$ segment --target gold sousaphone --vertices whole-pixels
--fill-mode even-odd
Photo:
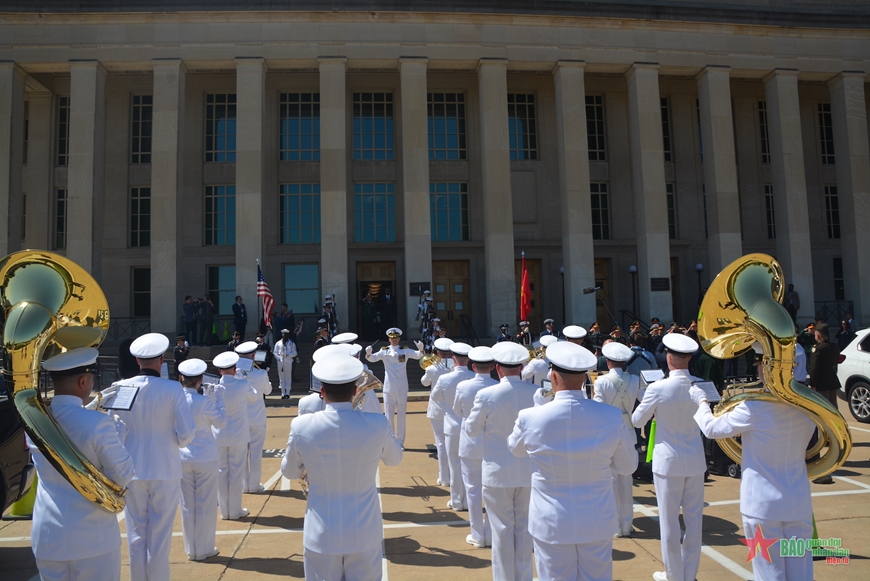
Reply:
[[[819,429],[819,442],[807,452],[807,459],[819,453],[827,444],[828,450],[817,459],[807,463],[808,477],[814,479],[829,474],[841,466],[851,452],[852,440],[846,420],[829,401],[804,385],[793,380],[796,336],[793,321],[782,304],[784,293],[784,273],[776,259],[764,254],[749,254],[735,261],[723,269],[710,286],[703,300],[698,317],[698,332],[703,349],[712,356],[721,359],[729,359],[747,353],[757,341],[763,349],[764,391],[727,393],[715,408],[714,415],[718,416],[731,410],[742,401],[769,401],[793,406],[812,419]],[[735,438],[717,440],[725,453],[738,464],[741,460],[742,446]]]
[[[109,320],[108,304],[102,290],[90,274],[73,262],[57,254],[39,251],[23,251],[8,255],[0,261],[0,302],[5,314],[3,333],[4,360],[3,365],[6,383],[29,436],[45,457],[72,486],[88,500],[112,512],[123,510],[125,489],[100,472],[68,438],[52,416],[42,399],[39,390],[40,362],[65,350],[82,347],[97,347],[107,335]]]

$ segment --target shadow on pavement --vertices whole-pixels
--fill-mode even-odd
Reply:
[[[405,511],[382,513],[384,521],[401,522],[405,523],[409,522],[416,523],[438,523],[445,522],[464,521],[467,519],[454,511],[439,511],[435,509],[429,509],[433,512],[428,513],[410,512]]]
[[[422,486],[404,487],[400,488],[396,487],[384,487],[379,489],[380,494],[385,495],[394,495],[419,498],[430,497],[448,497],[450,493],[448,489],[433,485],[431,486]]]
[[[262,526],[289,529],[299,529],[303,528],[304,518],[300,517],[291,517],[283,515],[277,516],[258,516],[255,521],[255,525]]]
[[[450,551],[436,547],[424,547],[418,542],[408,537],[385,539],[385,551],[386,557],[391,563],[403,565],[411,565],[429,567],[459,567],[467,569],[477,569],[489,567],[491,563],[488,550],[483,553],[487,558],[480,558],[467,553]]]
[[[302,555],[294,554],[286,558],[235,558],[226,563],[226,568],[285,577],[304,578],[303,561]]]

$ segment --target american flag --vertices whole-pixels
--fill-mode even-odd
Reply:
[[[271,315],[274,309],[274,300],[263,274],[259,264],[258,265],[258,270],[257,293],[258,297],[262,297],[264,313],[264,321],[266,326],[271,328]]]

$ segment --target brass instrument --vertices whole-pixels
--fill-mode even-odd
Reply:
[[[793,379],[796,338],[792,319],[781,303],[784,296],[784,274],[778,262],[766,254],[751,254],[738,259],[723,269],[710,286],[702,302],[698,317],[698,333],[703,349],[714,358],[727,359],[746,353],[757,340],[763,348],[764,391],[726,393],[713,412],[717,416],[726,413],[743,401],[769,401],[794,406],[813,420],[819,429],[819,441],[807,454],[807,459],[820,452],[826,444],[829,450],[818,459],[807,464],[808,477],[813,479],[828,475],[843,464],[851,451],[852,441],[847,423],[837,409],[826,399]],[[724,452],[737,463],[741,462],[742,446],[733,437],[717,440]]]
[[[429,367],[433,365],[442,363],[442,358],[436,354],[433,353],[429,354],[424,354],[418,361],[420,368],[425,371]]]
[[[356,410],[362,410],[364,398],[366,392],[373,389],[382,389],[383,385],[381,381],[368,370],[364,370],[363,374],[357,381],[357,389],[355,394],[352,399],[353,408]]]
[[[6,320],[3,335],[5,377],[15,404],[31,439],[56,470],[87,499],[111,512],[120,512],[124,507],[125,489],[100,472],[68,438],[52,416],[39,393],[40,361],[69,349],[98,346],[106,336],[109,324],[108,303],[99,285],[82,267],[59,255],[41,251],[23,251],[8,255],[0,261],[0,304],[5,312]]]
[[[544,359],[546,352],[546,347],[542,346],[539,340],[529,345],[523,345],[529,352],[529,361],[537,359]]]

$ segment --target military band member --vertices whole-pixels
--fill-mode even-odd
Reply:
[[[189,347],[185,335],[180,335],[176,337],[176,345],[173,351],[173,353],[176,371],[176,378],[178,374],[177,369],[180,364],[189,357]]]
[[[240,377],[248,381],[257,393],[257,400],[248,403],[248,423],[250,438],[247,449],[247,459],[245,463],[243,482],[243,490],[247,493],[257,493],[265,490],[260,482],[262,474],[262,454],[266,433],[266,424],[267,420],[264,397],[270,394],[273,388],[267,372],[254,366],[250,371],[240,373]],[[236,353],[242,358],[253,360],[258,344],[252,340],[239,345],[236,349]]]
[[[462,381],[473,378],[474,374],[468,367],[468,354],[471,349],[470,345],[455,341],[451,346],[454,364],[453,369],[448,373],[443,375],[437,380],[430,397],[443,411],[445,445],[450,471],[450,500],[447,504],[448,508],[459,511],[467,509],[465,488],[462,478],[459,454],[461,422],[461,417],[454,410],[454,403],[457,385]]]
[[[308,502],[304,520],[303,559],[306,579],[312,581],[340,579],[371,581],[381,579],[382,561],[383,524],[376,485],[376,476],[379,460],[390,466],[398,465],[402,458],[401,445],[392,437],[386,418],[379,414],[353,412],[351,401],[356,391],[356,383],[363,372],[362,362],[346,355],[337,355],[316,362],[312,370],[321,383],[326,408],[322,412],[298,417],[293,420],[281,470],[286,479],[297,479],[306,469],[309,483]]]
[[[359,409],[364,412],[384,414],[384,413],[376,392],[374,389],[369,389],[363,394],[362,405]],[[361,345],[355,343],[348,346],[350,356],[359,360],[363,349]],[[370,372],[368,366],[363,362],[364,374]]]
[[[532,489],[528,523],[534,542],[538,577],[543,581],[587,580],[592,581],[612,581],[612,537],[618,529],[611,473],[630,476],[637,466],[638,456],[631,442],[631,433],[616,410],[585,398],[583,394],[587,371],[597,365],[594,355],[585,348],[565,342],[550,346],[548,354],[553,367],[552,380],[556,394],[553,402],[545,406],[520,411],[508,444],[514,455],[530,457],[533,466]]]
[[[653,573],[654,581],[694,581],[700,564],[702,519],[704,490],[704,474],[707,467],[700,433],[693,417],[698,407],[689,394],[689,390],[696,378],[689,374],[688,367],[692,355],[700,347],[693,339],[679,333],[669,333],[663,339],[669,370],[669,376],[648,386],[639,405],[632,414],[632,422],[635,427],[641,427],[654,415],[657,421],[652,466],[657,502],[659,507],[662,556],[666,571]],[[686,528],[682,546],[679,519],[681,505]]]
[[[597,378],[594,384],[592,400],[615,407],[619,412],[630,434],[632,448],[637,444],[637,438],[630,416],[638,399],[640,383],[639,377],[628,373],[625,369],[626,364],[633,356],[632,350],[617,342],[611,342],[601,348],[610,372]],[[633,532],[633,511],[632,474],[613,473],[613,483],[619,529],[616,537],[631,537]]]
[[[482,433],[474,438],[470,437],[465,428],[466,421],[470,414],[478,392],[499,383],[489,376],[495,364],[490,347],[480,346],[469,350],[469,358],[475,375],[470,379],[462,381],[457,385],[453,406],[454,411],[461,419],[459,453],[462,478],[465,489],[471,532],[466,538],[466,542],[478,548],[492,546],[492,535],[489,520],[483,514],[482,479],[483,443]]]
[[[400,445],[404,446],[405,432],[405,419],[409,386],[407,376],[406,365],[408,359],[419,359],[423,354],[423,345],[420,341],[415,342],[416,351],[399,345],[402,330],[394,327],[386,331],[390,345],[377,352],[372,352],[371,346],[366,347],[366,359],[370,362],[383,361],[385,372],[384,386],[383,390],[385,414],[392,429],[394,415],[398,416],[394,433]]]
[[[140,388],[132,410],[117,412],[128,428],[125,446],[133,459],[136,475],[129,485],[125,509],[131,576],[132,581],[170,579],[169,556],[173,523],[179,503],[182,468],[178,449],[190,443],[195,435],[195,425],[188,408],[180,383],[159,377],[169,341],[163,334],[149,333],[138,338],[130,345],[130,353],[135,356],[140,367],[140,375],[124,380],[124,385],[133,385]]]
[[[214,358],[213,365],[218,369],[220,376],[220,384],[225,389],[224,398],[227,421],[225,428],[212,427],[218,448],[219,458],[218,502],[222,520],[236,520],[248,515],[249,511],[242,507],[242,495],[250,437],[248,406],[261,398],[247,380],[236,377],[236,365],[240,356],[234,352],[224,352]]]
[[[195,358],[184,361],[178,369],[186,400],[196,426],[195,439],[180,450],[182,465],[181,498],[182,530],[185,550],[189,560],[197,561],[216,556],[219,552],[215,545],[217,510],[218,468],[218,450],[211,427],[224,428],[227,422],[223,398],[224,388],[211,385],[203,386],[202,382],[207,366],[204,361]],[[203,387],[203,396],[198,393],[199,387]]]
[[[281,329],[282,338],[275,344],[274,353],[275,360],[277,361],[279,382],[282,395],[281,399],[289,399],[292,388],[292,378],[294,359],[298,354],[296,344],[291,338],[291,333],[289,329]]]
[[[237,346],[241,343],[241,333],[238,331],[233,331],[230,342],[227,345],[227,351],[234,351]]]
[[[312,384],[311,391],[308,395],[299,400],[297,408],[297,416],[300,416],[321,411],[326,408],[322,395],[319,379],[316,384]],[[338,355],[349,355],[350,346],[343,344],[331,344],[323,347],[315,352],[312,356],[313,362],[316,363],[330,357]]]
[[[27,440],[38,475],[38,481],[33,516],[31,543],[40,578],[46,581],[116,581],[120,579],[121,557],[121,539],[118,521],[115,515],[83,497],[53,466],[27,436]],[[126,486],[134,476],[134,462],[123,445],[124,427],[105,414],[83,408],[82,404],[89,398],[95,384],[98,351],[92,347],[71,350],[44,361],[42,367],[50,373],[55,391],[50,407],[52,415],[69,439],[97,469],[121,486]]]
[[[257,350],[265,353],[264,359],[262,363],[265,370],[268,374],[272,365],[274,357],[272,349],[270,348],[271,338],[271,327],[269,330],[268,342],[265,334],[258,334],[256,338],[257,345]]]
[[[507,441],[520,410],[532,407],[535,387],[520,378],[522,366],[528,359],[528,350],[514,342],[502,342],[492,347],[492,355],[496,363],[496,369],[501,381],[497,384],[479,391],[465,425],[465,431],[472,439],[483,434],[483,495],[492,529],[492,568],[494,581],[532,581],[532,542],[528,526],[532,466],[529,458],[517,458],[508,449]]]
[[[587,335],[586,329],[578,325],[569,325],[564,328],[562,332],[563,337],[569,342],[582,346]]]
[[[545,328],[541,332],[539,338],[550,335],[551,336],[556,336],[558,339],[558,335],[554,328],[554,320],[551,318],[546,318],[543,322]]]
[[[531,334],[529,328],[529,322],[524,320],[519,322],[519,331],[516,336],[516,342],[525,345],[531,345],[532,341]]]
[[[509,333],[509,327],[507,324],[503,324],[499,327],[500,333],[496,339],[496,343],[507,342],[513,342],[513,337]]]
[[[450,482],[450,467],[445,446],[444,429],[444,409],[434,401],[430,394],[427,409],[427,417],[431,423],[434,437],[439,470],[437,483],[442,486],[448,486]],[[435,353],[441,358],[440,362],[432,364],[425,371],[420,383],[425,387],[434,388],[439,378],[449,372],[448,361],[453,355],[449,348],[454,342],[447,337],[436,339],[434,343]]]
[[[522,373],[522,379],[540,387],[542,386],[542,381],[547,378],[550,366],[550,363],[545,354],[543,357],[530,360],[524,367]],[[559,340],[553,335],[546,335],[541,338],[540,343],[541,347],[545,349]]]

